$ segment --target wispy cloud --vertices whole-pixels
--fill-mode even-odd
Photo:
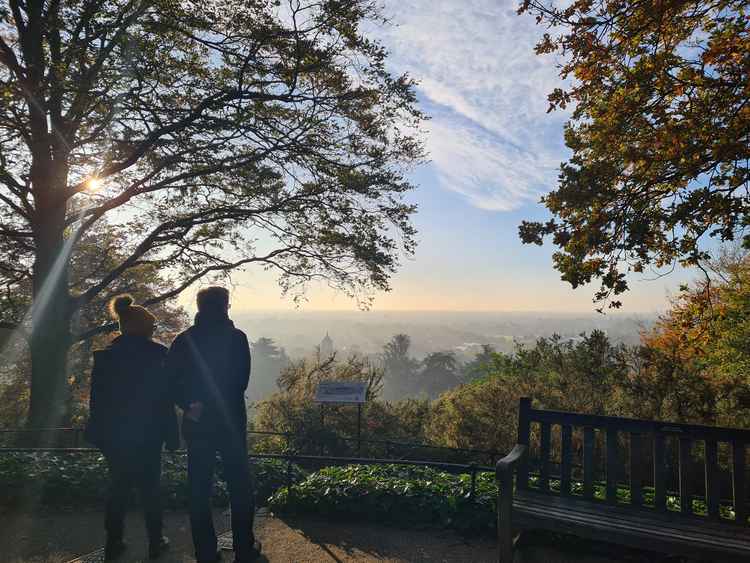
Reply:
[[[563,114],[547,114],[546,94],[559,84],[554,59],[535,56],[533,46],[540,33],[532,18],[516,16],[516,0],[387,0],[386,7],[396,26],[385,30],[384,41],[391,48],[394,70],[408,72],[421,81],[419,90],[433,118],[429,125],[428,145],[437,174],[443,187],[461,193],[471,204],[484,209],[509,210],[516,208],[554,186],[557,166],[565,157],[562,135]]]

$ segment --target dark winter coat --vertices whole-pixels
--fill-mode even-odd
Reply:
[[[87,440],[104,450],[108,448],[138,448],[166,443],[170,449],[178,448],[179,440],[176,416],[165,366],[167,348],[142,336],[123,335],[118,337],[105,349],[94,352],[94,364],[91,377],[90,416],[85,435]]]
[[[204,406],[200,420],[196,422],[183,418],[183,436],[187,439],[201,435],[211,435],[217,437],[225,435],[245,436],[247,418],[245,400],[245,392],[249,381],[251,361],[248,339],[242,331],[234,327],[232,321],[225,317],[209,317],[198,314],[194,325],[179,335],[172,344],[168,355],[167,364],[173,383],[175,402],[186,411],[192,402],[201,402]]]

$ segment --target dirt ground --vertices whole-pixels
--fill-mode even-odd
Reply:
[[[260,561],[297,563],[404,562],[496,562],[496,543],[489,539],[467,539],[449,532],[437,530],[404,530],[378,525],[347,523],[333,523],[307,518],[287,522],[262,512],[256,520],[256,535],[263,544],[264,557]],[[90,511],[58,511],[41,514],[0,514],[0,561],[14,563],[66,563],[77,559],[79,563],[101,562],[101,554],[95,552],[103,543],[102,513]],[[615,557],[605,548],[591,554],[560,551],[553,545],[525,546],[517,555],[516,563],[631,563],[650,560],[630,555],[624,558]],[[185,513],[169,512],[165,514],[165,532],[172,541],[173,551],[160,559],[160,563],[194,563],[188,521]],[[128,517],[127,534],[129,549],[121,563],[146,562],[145,535],[139,513],[131,513]],[[227,529],[226,517],[218,509],[214,517],[219,533]],[[231,552],[225,552],[224,562],[232,562]]]

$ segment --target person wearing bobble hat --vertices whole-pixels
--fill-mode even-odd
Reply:
[[[152,340],[157,320],[146,308],[136,305],[131,295],[120,295],[111,300],[110,312],[119,323],[120,334],[105,349],[94,352],[94,363],[91,378],[90,415],[85,434],[87,440],[101,449],[109,466],[110,485],[106,504],[105,525],[106,536],[105,561],[115,560],[125,551],[124,532],[124,519],[130,492],[133,487],[138,489],[143,507],[149,542],[149,557],[155,559],[169,548],[169,540],[162,532],[162,512],[160,501],[161,450],[164,443],[171,451],[180,447],[176,415],[165,370],[166,347]]]

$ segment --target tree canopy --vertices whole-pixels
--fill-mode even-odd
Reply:
[[[540,244],[549,234],[557,248],[553,264],[573,287],[598,279],[602,283],[595,297],[603,302],[627,290],[627,271],[642,272],[647,266],[700,265],[707,260],[706,238],[728,241],[740,237],[748,244],[750,170],[750,2],[742,0],[667,2],[637,2],[618,0],[577,0],[561,9],[544,0],[525,0],[519,11],[530,13],[550,30],[535,47],[538,54],[558,53],[564,59],[559,73],[566,83],[549,94],[550,109],[574,107],[565,131],[565,141],[573,156],[561,166],[558,187],[542,200],[555,217],[547,222],[523,222],[519,230],[523,242]],[[619,307],[620,301],[611,299],[609,305]]]
[[[282,289],[299,296],[309,281],[319,279],[366,302],[375,290],[385,290],[402,253],[413,252],[415,231],[409,220],[415,209],[403,196],[412,187],[404,173],[423,158],[417,131],[423,116],[416,106],[412,79],[390,75],[386,68],[387,50],[362,32],[367,25],[385,23],[373,0],[272,2],[259,0],[200,1],[148,0],[10,0],[0,5],[0,285],[10,295],[26,283],[32,286],[33,314],[26,318],[13,311],[3,311],[2,326],[30,325],[33,367],[32,422],[40,423],[51,402],[69,345],[98,327],[70,334],[70,321],[79,309],[114,288],[117,278],[145,264],[167,274],[170,287],[146,300],[146,305],[169,299],[199,280],[253,264],[277,270]],[[119,261],[87,279],[86,287],[72,287],[68,270],[83,240],[104,221],[122,235]]]

